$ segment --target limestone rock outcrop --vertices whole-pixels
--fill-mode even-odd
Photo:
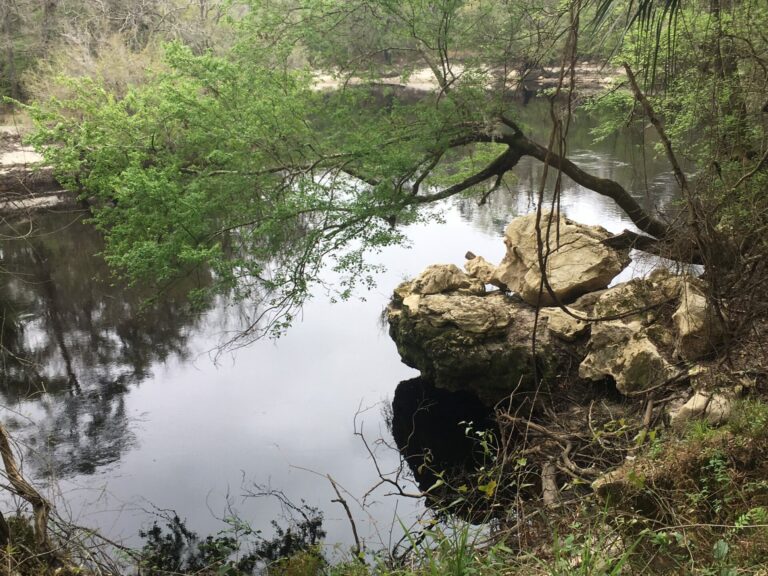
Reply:
[[[676,355],[686,360],[693,361],[706,357],[715,351],[715,347],[722,341],[723,329],[722,323],[708,302],[701,286],[691,278],[683,283],[679,306],[672,317],[676,331],[675,347]]]
[[[497,417],[507,445],[536,455],[537,463],[525,469],[531,480],[509,486],[510,498],[520,498],[523,485],[546,504],[557,501],[558,486],[575,475],[591,485],[599,500],[653,519],[664,519],[667,509],[658,505],[657,491],[678,490],[679,469],[689,478],[697,477],[703,462],[698,449],[686,451],[680,459],[673,444],[661,454],[663,466],[639,448],[648,440],[653,441],[668,416],[677,429],[697,417],[715,426],[728,421],[741,385],[729,390],[712,363],[698,361],[712,353],[723,335],[722,317],[712,312],[704,279],[674,274],[660,266],[647,277],[607,287],[627,262],[626,254],[605,247],[601,242],[608,234],[602,229],[581,226],[562,218],[555,221],[560,228],[559,244],[549,254],[547,275],[557,296],[538,298],[540,280],[533,214],[511,222],[506,233],[507,255],[498,267],[471,252],[466,254],[465,273],[451,265],[431,266],[412,281],[398,285],[387,309],[390,334],[403,361],[421,373],[418,379],[401,383],[393,401],[393,435],[422,489],[442,508],[469,501],[442,487],[451,484],[430,470],[456,471],[457,484],[476,494],[484,489],[467,489],[473,472],[485,462],[474,458],[471,446],[461,462],[442,457],[443,446],[461,446],[466,440],[456,422],[485,419],[483,408]],[[731,430],[724,428],[711,441],[713,446],[730,441]],[[438,423],[426,423],[429,415],[450,422],[449,428],[434,433]],[[756,453],[747,449],[741,458],[746,469]],[[440,412],[432,407],[433,398],[449,403]],[[602,429],[607,432],[598,443],[593,440]],[[478,501],[471,501],[469,516],[477,509]],[[621,433],[612,434],[619,422]]]
[[[548,308],[541,312],[542,317],[546,319],[547,323],[547,329],[556,337],[567,342],[573,342],[588,332],[590,328],[589,324],[576,318],[559,308]],[[575,315],[579,315],[579,311],[574,309]]]
[[[484,284],[491,284],[505,291],[508,290],[507,286],[500,282],[496,276],[497,267],[489,262],[481,256],[476,256],[471,251],[466,254],[466,260],[464,267],[468,275],[479,280]]]
[[[677,276],[662,268],[643,278],[604,288],[626,264],[626,254],[602,246],[605,230],[579,225],[560,217],[560,247],[549,255],[549,277],[560,299],[573,301],[564,309],[553,306],[539,308],[538,319],[533,301],[538,289],[539,277],[535,251],[534,214],[514,220],[507,228],[505,241],[508,250],[503,262],[496,268],[484,258],[467,253],[466,274],[454,265],[432,265],[412,281],[397,286],[387,312],[391,335],[405,364],[419,370],[424,378],[436,386],[451,390],[471,389],[490,404],[533,383],[535,376],[565,375],[573,381],[578,379],[596,381],[612,379],[620,393],[631,396],[690,376],[677,359],[692,360],[706,356],[721,333],[706,300],[703,281],[689,276]],[[485,292],[488,284],[509,288],[512,295],[503,290]],[[534,326],[536,330],[536,358],[531,350]]]
[[[593,323],[588,353],[579,366],[579,377],[597,381],[610,375],[616,383],[617,389],[625,395],[641,392],[678,376],[679,370],[672,366],[661,350],[671,345],[672,337],[670,330],[660,322],[660,310],[663,305],[676,301],[681,289],[682,280],[667,273],[658,273],[647,279],[636,279],[605,291],[596,301],[591,316],[604,319]]]
[[[35,209],[42,209],[73,201],[75,197],[64,190],[54,177],[52,167],[42,165],[43,157],[31,147],[22,145],[20,135],[17,129],[11,126],[0,126],[0,213],[4,214]]]
[[[535,310],[520,300],[500,292],[479,295],[458,291],[435,294],[417,294],[413,291],[421,286],[415,282],[406,282],[398,287],[387,311],[390,334],[404,363],[420,371],[423,377],[439,387],[451,390],[471,389],[483,400],[491,405],[516,390],[523,390],[533,382],[534,366],[531,338],[534,328]],[[540,322],[537,331],[538,338],[536,368],[541,376],[557,364],[559,355],[544,322]]]
[[[582,225],[560,216],[552,219],[547,250],[547,279],[558,299],[564,303],[570,303],[580,295],[607,287],[614,277],[622,271],[629,263],[628,251],[612,249],[601,242],[612,235],[602,227]],[[536,229],[536,213],[512,220],[505,232],[506,255],[497,268],[492,283],[498,283],[519,294],[524,301],[532,305],[549,306],[557,304],[545,289],[540,295],[541,280]],[[546,230],[549,214],[543,214],[541,221],[542,236],[546,237]]]
[[[617,321],[600,323],[594,326],[590,343],[591,351],[579,366],[579,376],[590,380],[600,380],[609,375],[613,378],[619,391],[625,395],[641,392],[672,378],[676,373],[649,338],[639,329],[639,325]]]
[[[466,274],[453,264],[435,264],[427,267],[416,279],[409,283],[408,289],[411,293],[421,295],[430,295],[456,291],[469,294],[482,294],[486,291],[483,282]]]

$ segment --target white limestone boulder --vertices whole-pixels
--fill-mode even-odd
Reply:
[[[716,347],[722,340],[724,331],[722,323],[709,303],[700,285],[691,279],[683,283],[679,305],[672,317],[675,329],[675,352],[680,358],[691,361],[698,360],[714,353]]]
[[[542,313],[542,317],[546,319],[547,323],[547,329],[556,337],[567,342],[574,342],[589,331],[589,324],[582,321],[567,313],[561,309],[552,307],[545,309]],[[580,311],[572,310],[577,315],[584,315]]]
[[[477,279],[484,284],[489,284],[494,285],[503,290],[507,290],[506,286],[497,279],[496,274],[497,267],[481,256],[475,256],[472,252],[468,252],[466,256],[467,259],[464,265],[465,270],[469,276]]]
[[[453,292],[481,295],[485,292],[484,283],[476,278],[470,277],[453,264],[436,264],[429,266],[415,279],[410,283],[409,292],[421,295],[429,295]]]
[[[545,240],[545,250],[548,254],[546,269],[548,281],[560,302],[568,303],[585,293],[606,288],[615,276],[629,264],[628,250],[615,250],[601,243],[612,235],[602,227],[582,225],[561,216],[553,218],[549,231],[549,240]],[[546,290],[540,295],[541,276],[540,272],[536,228],[536,213],[514,219],[506,228],[505,241],[507,253],[494,274],[494,283],[499,283],[518,293],[524,301],[532,305],[551,306],[556,303]],[[543,238],[547,237],[546,231],[549,214],[543,214],[540,226]]]
[[[670,415],[670,422],[673,427],[680,428],[686,423],[694,419],[704,419],[710,424],[714,426],[720,425],[726,422],[730,416],[733,404],[733,397],[724,394],[716,393],[709,393],[702,391],[697,391],[681,408]]]
[[[672,341],[673,337],[670,330],[660,321],[660,310],[663,305],[676,302],[680,291],[681,279],[668,273],[656,273],[645,279],[636,279],[613,287],[600,294],[591,311],[591,318],[611,318],[597,321],[592,324],[588,353],[579,366],[579,376],[586,379],[599,380],[609,377],[613,378],[619,391],[624,394],[634,394],[656,386],[678,375],[679,370],[672,366],[660,349],[665,349],[664,344]]]
[[[619,320],[595,323],[592,328],[589,353],[579,366],[579,377],[591,380],[601,380],[608,376],[613,378],[619,391],[626,395],[642,392],[668,380],[677,374],[676,369],[669,364],[643,330],[639,322],[626,323]]]

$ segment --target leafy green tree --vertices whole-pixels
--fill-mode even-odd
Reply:
[[[764,32],[768,23],[768,5],[750,0],[669,0],[662,3],[640,2],[637,12],[629,12],[630,27],[614,61],[631,67],[642,86],[647,101],[669,142],[666,154],[678,158],[681,164],[697,167],[695,175],[679,182],[687,203],[686,223],[702,259],[708,266],[715,300],[752,299],[750,303],[731,303],[731,308],[756,314],[766,310],[765,272],[761,264],[768,250],[763,230],[768,222],[768,199],[764,193],[768,182],[768,73],[768,39]],[[622,117],[647,121],[649,114],[632,98],[614,99],[611,103]],[[601,6],[617,8],[616,2],[606,0]]]

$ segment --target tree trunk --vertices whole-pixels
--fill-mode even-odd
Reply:
[[[14,39],[13,34],[15,26],[14,22],[18,19],[14,7],[9,0],[0,0],[0,37],[2,40],[2,62],[0,62],[0,80],[4,80],[7,87],[7,95],[16,99],[20,98],[21,94],[20,86],[16,69],[16,56],[14,48]]]
[[[28,502],[33,507],[33,523],[36,542],[41,553],[50,553],[52,549],[48,534],[48,519],[51,506],[49,502],[30,484],[26,480],[20,472],[10,444],[9,436],[4,426],[0,423],[0,453],[11,488],[13,492]]]
[[[42,0],[41,42],[41,50],[43,58],[49,54],[56,35],[55,18],[56,9],[58,4],[58,0]]]
[[[719,88],[718,92],[728,90],[728,97],[722,104],[721,113],[725,119],[733,128],[722,134],[719,140],[719,158],[725,161],[732,160],[748,160],[753,154],[747,135],[747,119],[748,113],[739,76],[737,59],[732,40],[725,37],[722,26],[721,13],[724,4],[724,0],[710,0],[710,12],[714,20],[714,36],[711,48],[713,70],[715,75],[714,84]]]

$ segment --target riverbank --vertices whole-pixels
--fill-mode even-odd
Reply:
[[[376,77],[363,77],[352,74],[322,72],[314,75],[314,87],[318,90],[336,90],[345,86],[376,85],[422,94],[435,93],[441,89],[434,72],[428,67],[418,67],[408,71],[396,71]],[[517,95],[519,99],[525,102],[543,92],[555,89],[560,82],[561,68],[554,66],[542,66],[525,71],[488,68],[484,75],[487,90],[497,90],[502,84],[507,92]],[[605,89],[624,77],[620,69],[583,61],[577,64],[575,71],[575,92],[581,97],[591,96]],[[450,83],[460,82],[465,71],[464,66],[457,64],[450,69]],[[569,75],[563,78],[562,89],[568,89],[570,82]]]
[[[52,167],[42,166],[43,158],[33,147],[21,143],[25,130],[24,126],[4,124],[0,126],[0,216],[16,215],[27,212],[72,206],[76,203],[73,195],[62,187],[54,178]]]
[[[401,383],[397,393],[420,396],[408,414],[393,417],[394,436],[430,506],[466,519],[491,521],[505,549],[517,549],[507,560],[511,566],[533,558],[531,571],[508,570],[508,574],[528,573],[565,574],[758,574],[768,558],[768,466],[768,360],[763,344],[768,338],[768,320],[755,309],[750,310],[750,331],[733,336],[745,320],[736,300],[714,300],[706,279],[660,262],[650,274],[620,284],[612,281],[628,261],[627,255],[605,247],[608,231],[555,217],[551,227],[559,233],[547,243],[547,290],[543,295],[533,214],[512,220],[505,234],[506,255],[498,266],[468,252],[465,273],[452,265],[433,265],[396,288],[386,312],[391,335],[404,362],[420,371],[417,393],[412,392],[416,379]],[[445,428],[426,416],[453,399],[452,420]],[[453,439],[446,450],[451,424],[477,443],[457,456],[461,443]],[[487,415],[469,415],[470,401],[485,403]]]

